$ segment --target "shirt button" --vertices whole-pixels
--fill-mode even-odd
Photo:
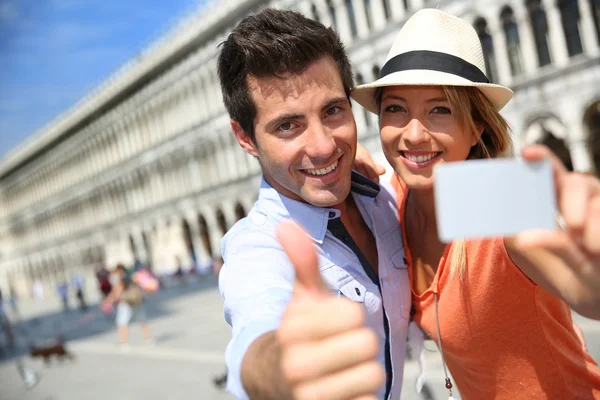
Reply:
[[[330,219],[335,217],[335,213],[333,212],[329,212],[329,217]]]

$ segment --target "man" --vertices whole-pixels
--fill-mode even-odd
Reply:
[[[339,38],[334,31],[295,12],[267,9],[243,20],[232,32],[222,46],[218,62],[218,71],[225,105],[231,118],[231,127],[241,147],[260,162],[264,174],[258,201],[248,215],[230,230],[221,243],[224,264],[218,281],[224,299],[226,320],[232,327],[232,339],[227,347],[228,390],[239,398],[285,399],[398,398],[401,392],[406,334],[410,304],[410,292],[394,195],[388,187],[380,187],[352,170],[357,147],[357,134],[349,97],[353,81],[349,62]],[[296,220],[305,230],[285,224],[277,231],[280,221]],[[306,245],[304,235],[313,240]]]

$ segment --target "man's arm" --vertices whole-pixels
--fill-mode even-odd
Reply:
[[[241,373],[242,383],[250,399],[280,400],[293,399],[289,385],[282,372],[281,363],[281,349],[277,337],[276,332],[272,331],[261,336],[250,345],[242,362]]]
[[[237,397],[264,400],[294,399],[299,400],[327,399],[334,400],[375,400],[385,380],[385,373],[377,358],[380,345],[374,332],[366,327],[366,314],[363,305],[333,295],[321,278],[315,249],[310,238],[295,225],[285,223],[286,229],[279,229],[278,239],[282,247],[271,248],[268,255],[256,247],[246,247],[246,251],[235,251],[236,256],[246,259],[245,265],[235,259],[226,261],[220,276],[220,287],[225,303],[226,318],[233,328],[233,336],[226,353],[229,374],[228,389]],[[249,266],[247,261],[263,259],[263,263]],[[257,237],[245,235],[245,240]],[[274,264],[279,268],[266,268]]]

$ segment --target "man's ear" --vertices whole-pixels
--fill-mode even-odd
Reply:
[[[230,120],[231,129],[235,135],[238,142],[241,147],[245,151],[249,154],[255,157],[258,157],[258,152],[255,144],[252,140],[250,136],[241,126],[238,122],[234,120]]]
[[[476,130],[473,132],[472,139],[471,147],[475,146],[479,141],[482,135],[485,130],[485,125],[481,123],[477,122],[475,122],[475,124]]]

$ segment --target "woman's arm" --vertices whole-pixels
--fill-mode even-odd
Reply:
[[[113,285],[111,292],[107,295],[103,302],[106,303],[113,303],[118,300],[123,290],[123,285],[121,281],[119,280],[118,284]]]
[[[554,231],[530,231],[505,239],[506,249],[513,260],[530,279],[546,290],[562,299],[576,311],[587,317],[600,320],[600,180],[591,176],[575,173],[569,173],[549,149],[544,146],[531,146],[523,151],[524,158],[532,161],[550,157],[554,167],[559,212],[564,217],[565,228]]]

